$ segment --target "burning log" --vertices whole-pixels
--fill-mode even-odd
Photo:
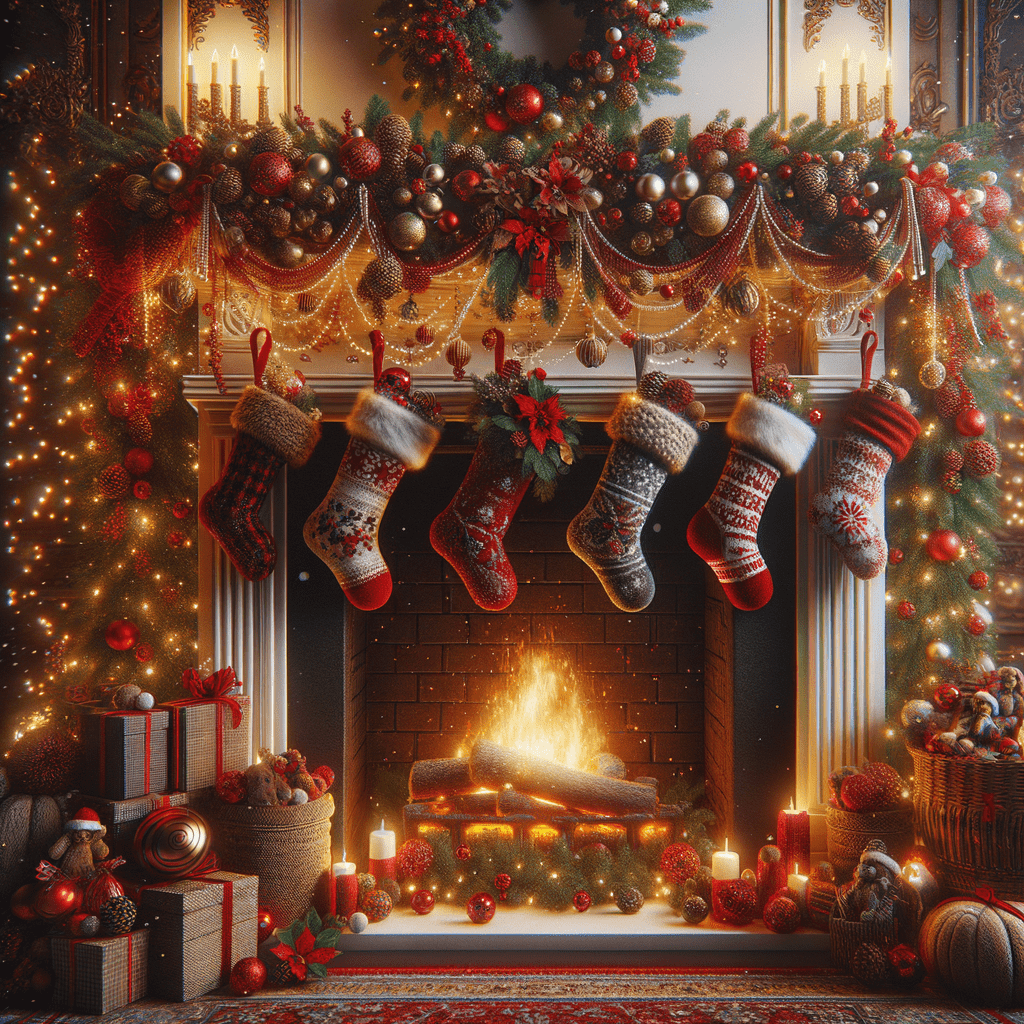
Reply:
[[[412,764],[409,780],[409,798],[414,801],[423,801],[475,792],[480,787],[471,779],[469,758],[443,758],[417,761]]]
[[[607,815],[635,813],[654,814],[657,808],[657,791],[647,786],[599,776],[505,748],[485,740],[478,740],[472,748],[469,760],[470,775],[477,785],[500,790],[509,785],[525,795],[549,800],[586,812]]]
[[[504,816],[513,815],[529,815],[542,820],[547,820],[556,815],[562,815],[566,814],[566,808],[560,805],[536,799],[518,792],[510,788],[502,788],[497,795],[497,809],[499,814]]]

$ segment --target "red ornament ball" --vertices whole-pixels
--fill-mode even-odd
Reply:
[[[958,433],[966,437],[979,437],[985,432],[987,424],[986,418],[983,412],[975,407],[970,407],[962,410],[956,417],[955,424]]]
[[[77,879],[60,876],[42,887],[35,896],[34,908],[37,915],[47,920],[53,920],[72,914],[80,907],[84,895]]]
[[[486,126],[492,131],[501,132],[505,131],[509,128],[510,120],[503,110],[495,108],[485,112],[484,118]]]
[[[981,570],[977,570],[968,576],[968,583],[971,588],[977,591],[985,589],[989,583],[989,578],[988,574]]]
[[[458,846],[455,851],[455,855],[459,861],[465,861],[469,859],[471,855],[471,851],[468,845],[464,843]]]
[[[981,636],[986,632],[987,624],[983,618],[976,614],[974,614],[969,617],[966,628],[969,633],[974,636]]]
[[[617,169],[623,172],[629,172],[635,169],[638,164],[638,158],[635,152],[627,150],[618,154],[616,161]]]
[[[171,531],[167,537],[167,542],[169,546],[176,549],[180,547],[186,542],[187,538],[186,534],[182,531]]]
[[[887,957],[892,973],[900,984],[910,987],[923,980],[927,972],[919,955],[912,947],[906,944],[900,944],[887,951]]]
[[[396,390],[404,393],[408,392],[411,386],[411,377],[408,371],[402,367],[390,367],[382,370],[378,384],[379,388]]]
[[[497,875],[494,880],[494,888],[498,891],[500,900],[505,900],[507,897],[507,893],[512,884],[512,880],[509,874],[502,872]]]
[[[256,155],[250,162],[248,173],[250,189],[259,194],[270,197],[279,195],[285,191],[293,175],[292,167],[288,159],[281,154],[273,152],[264,152]]]
[[[792,165],[787,163],[783,163],[778,166],[776,170],[776,174],[782,181],[786,181],[790,179],[794,173],[794,169]]]
[[[435,903],[435,897],[429,890],[421,889],[412,896],[411,902],[411,906],[415,913],[419,915],[424,915],[428,914],[433,910]]]
[[[510,89],[506,97],[505,108],[509,117],[518,124],[523,125],[530,124],[543,112],[544,106],[543,96],[535,86],[527,84],[519,84]]]
[[[987,226],[991,228],[998,228],[1009,212],[1011,207],[1010,195],[998,185],[985,185],[986,201],[981,210],[981,214]]]
[[[586,911],[592,905],[592,899],[589,893],[584,890],[577,891],[573,898],[573,905],[576,910],[581,913]]]
[[[770,931],[780,934],[787,934],[793,932],[800,925],[802,916],[798,904],[786,896],[774,896],[767,904],[764,909],[763,918],[765,925]]]
[[[35,899],[42,887],[42,883],[29,883],[18,888],[11,896],[10,905],[11,913],[17,918],[24,921],[35,920],[39,916],[35,908]]]
[[[659,293],[663,299],[669,300],[673,298],[676,290],[672,284],[664,284],[659,289]]]
[[[372,179],[380,171],[382,160],[381,152],[375,142],[366,136],[352,138],[339,149],[339,161],[346,175],[351,181],[360,182]]]
[[[958,534],[948,529],[937,529],[930,534],[926,541],[925,548],[929,557],[936,561],[944,562],[953,561],[960,557],[962,549],[962,541]]]
[[[729,154],[736,154],[744,152],[749,148],[750,142],[748,133],[743,127],[737,127],[731,129],[726,132],[722,140],[723,147]]]
[[[667,226],[673,226],[679,223],[682,209],[679,200],[669,198],[661,200],[656,207],[657,216],[661,223]]]
[[[238,770],[232,770],[221,773],[216,780],[215,789],[218,796],[227,803],[236,804],[243,802],[247,796],[247,788],[244,773]]]
[[[193,511],[193,505],[188,501],[183,500],[175,503],[172,508],[172,513],[176,519],[185,519],[190,517]]]
[[[276,925],[273,915],[270,910],[263,908],[258,908],[257,915],[258,937],[258,942],[262,942],[271,936]]]
[[[988,231],[982,226],[970,220],[965,220],[952,230],[950,240],[953,251],[951,262],[955,267],[970,268],[976,266],[984,258],[988,251],[991,237]]]
[[[822,422],[823,414],[820,409],[814,408],[808,413],[808,419],[811,424],[816,426]]]
[[[659,867],[675,884],[681,885],[696,874],[700,867],[700,857],[696,850],[690,845],[683,842],[668,845],[662,854]]]
[[[459,230],[460,224],[460,218],[454,211],[445,209],[441,212],[436,222],[439,229],[446,234],[454,234]]]
[[[479,188],[482,183],[483,179],[478,171],[471,169],[466,169],[456,174],[451,183],[452,190],[458,199],[464,202],[469,200]]]
[[[976,439],[968,442],[964,450],[964,469],[973,476],[980,478],[994,473],[999,467],[999,454],[995,446],[986,440]]]
[[[138,643],[135,648],[135,656],[138,661],[142,663],[148,662],[152,659],[154,652],[152,646],[147,643]]]
[[[131,486],[131,479],[129,474],[122,465],[112,465],[103,470],[99,477],[98,483],[101,496],[109,500],[116,500],[125,496]]]
[[[261,990],[265,985],[267,978],[267,967],[257,956],[250,956],[239,960],[232,969],[230,975],[230,985],[233,992],[240,996],[247,996]]]
[[[900,619],[906,620],[910,620],[914,618],[916,614],[916,606],[907,600],[900,602],[897,608],[897,614]]]
[[[122,619],[111,622],[105,632],[105,639],[108,645],[114,650],[123,651],[129,650],[138,642],[140,635],[140,629],[131,621]]]
[[[947,194],[943,189],[936,187],[926,187],[918,190],[916,194],[918,214],[922,228],[930,239],[935,239],[947,224],[950,217],[950,202]]]
[[[148,481],[140,480],[135,482],[132,489],[135,497],[140,500],[146,500],[151,496],[152,488]]]
[[[758,175],[759,171],[757,164],[752,161],[745,161],[736,168],[735,175],[738,180],[744,183],[749,184],[755,181]]]
[[[145,449],[141,448],[132,448],[127,453],[123,461],[124,467],[134,476],[142,476],[149,472],[153,467],[154,459],[152,453]]]
[[[712,890],[712,898],[713,908],[716,918],[725,923],[742,926],[750,923],[756,914],[757,896],[755,887],[743,879],[734,879],[714,884]]]
[[[891,565],[900,565],[904,559],[904,552],[898,548],[891,548],[889,552],[889,561]]]
[[[434,857],[433,850],[429,843],[422,839],[415,838],[404,841],[396,853],[396,863],[401,879],[418,879],[431,867]]]
[[[938,686],[933,694],[931,702],[938,710],[945,711],[952,711],[957,705],[961,696],[960,690],[952,684],[945,683]]]
[[[466,906],[466,911],[469,918],[474,924],[484,924],[489,922],[494,916],[496,908],[496,901],[488,892],[479,892],[470,897]]]
[[[364,912],[371,923],[377,923],[387,918],[393,909],[393,902],[391,896],[385,891],[381,889],[373,889],[366,893],[360,902],[360,909]]]

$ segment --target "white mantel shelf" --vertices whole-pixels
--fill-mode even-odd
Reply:
[[[361,934],[343,933],[340,948],[345,952],[420,951],[645,951],[771,953],[821,953],[829,951],[829,934],[805,928],[784,936],[770,932],[760,919],[742,928],[725,926],[709,919],[696,926],[687,924],[662,901],[649,901],[636,915],[625,915],[612,906],[593,907],[582,915],[570,909],[560,913],[529,908],[505,909],[499,904],[494,919],[483,925],[471,923],[463,907],[440,904],[428,915],[418,916],[410,908],[399,908],[383,921],[370,925]]]

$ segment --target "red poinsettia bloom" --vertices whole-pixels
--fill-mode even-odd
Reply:
[[[513,396],[519,408],[520,415],[527,419],[530,439],[534,446],[539,452],[543,452],[549,439],[563,445],[565,439],[559,423],[567,418],[567,414],[560,408],[557,394],[541,402],[527,395],[517,394]]]
[[[552,248],[557,252],[561,242],[567,241],[569,237],[568,221],[552,221],[539,211],[528,208],[521,211],[519,218],[506,220],[500,226],[495,239],[495,248],[502,248],[508,245],[514,237],[517,252],[520,256],[532,246],[543,256],[547,255]]]
[[[552,157],[547,170],[530,168],[527,173],[543,186],[538,198],[541,204],[557,211],[567,217],[569,206],[580,212],[585,212],[587,207],[581,191],[590,179],[591,172],[582,168],[569,157],[558,158]]]
[[[273,948],[273,953],[279,958],[288,963],[295,978],[301,981],[305,980],[307,973],[307,964],[312,963],[326,964],[337,955],[337,950],[330,946],[315,948],[316,938],[311,930],[307,926],[297,938],[294,948],[283,943]]]

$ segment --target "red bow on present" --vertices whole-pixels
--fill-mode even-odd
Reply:
[[[216,671],[203,680],[195,669],[187,669],[182,675],[182,684],[196,700],[213,701],[227,705],[231,710],[233,728],[238,728],[242,720],[242,712],[238,701],[228,693],[238,684],[233,668],[227,667]]]

